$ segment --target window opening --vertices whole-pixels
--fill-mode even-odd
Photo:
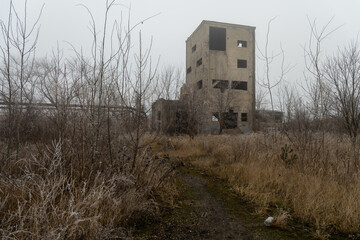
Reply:
[[[226,30],[225,28],[211,27],[209,29],[209,48],[210,50],[214,50],[225,51],[226,49]]]
[[[247,122],[247,113],[241,113],[241,121],[243,122]]]
[[[197,87],[198,89],[202,89],[202,80],[201,80],[197,82]]]
[[[190,67],[188,68],[187,69],[187,74],[191,73],[192,69],[191,71],[191,67]]]
[[[192,48],[192,53],[196,51],[196,46],[197,48],[196,43]]]
[[[247,90],[247,82],[243,81],[232,81],[231,85],[231,89],[242,90]]]
[[[240,48],[247,48],[247,41],[238,40],[237,46]]]
[[[217,112],[213,114],[213,119],[217,119],[222,126],[223,129],[232,129],[237,127],[237,121],[238,113],[232,112],[228,111],[230,112],[222,112],[219,116],[219,113]]]
[[[202,65],[202,58],[201,58],[197,61],[196,66],[198,67]]]
[[[227,80],[212,80],[213,86],[213,88],[218,88],[222,91],[220,92],[224,92],[225,89],[228,89],[229,85],[229,81]]]
[[[237,67],[240,68],[247,68],[247,60],[238,59],[237,62]]]

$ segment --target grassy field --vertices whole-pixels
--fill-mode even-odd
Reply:
[[[29,144],[21,150],[19,161],[11,160],[0,176],[0,234],[3,239],[124,239],[131,237],[134,226],[158,214],[158,204],[154,199],[171,204],[175,193],[171,182],[167,181],[172,175],[173,166],[161,158],[153,158],[150,149],[141,149],[137,162],[136,168],[131,170],[129,158],[124,151],[117,153],[116,157],[111,166],[106,162],[97,161],[92,163],[89,159],[81,163],[74,155],[75,149],[65,142],[55,142],[51,145],[39,144],[41,145]]]
[[[165,138],[154,147],[159,151],[181,161],[185,161],[198,168],[206,171],[222,179],[226,179],[233,189],[247,199],[257,204],[257,212],[261,214],[274,207],[278,209],[276,219],[279,226],[285,226],[288,219],[293,218],[316,227],[315,237],[324,238],[335,232],[350,234],[358,232],[360,223],[360,187],[359,176],[354,164],[349,164],[352,156],[350,143],[346,137],[340,136],[326,135],[322,145],[322,137],[314,135],[305,142],[298,138],[290,144],[288,136],[280,135],[257,133],[246,135],[197,136],[193,139],[186,137],[179,137]]]
[[[111,163],[106,159],[99,158],[95,163],[88,159],[81,160],[75,147],[65,141],[48,144],[26,144],[21,148],[18,161],[12,160],[3,169],[0,179],[0,202],[1,236],[10,239],[30,239],[47,238],[56,239],[127,238],[132,236],[131,230],[159,214],[159,203],[165,203],[169,206],[176,204],[177,189],[172,182],[175,166],[180,163],[189,164],[211,175],[224,180],[231,189],[247,200],[255,204],[255,213],[261,215],[272,214],[276,220],[275,225],[285,229],[290,219],[315,227],[314,237],[325,239],[334,233],[353,234],[359,232],[360,218],[360,188],[359,175],[355,164],[349,161],[353,157],[350,141],[345,137],[326,134],[323,145],[321,135],[313,135],[305,141],[298,138],[294,141],[289,142],[290,136],[258,133],[244,135],[197,136],[193,139],[186,136],[158,138],[151,146],[139,150],[136,161],[136,168],[132,168],[131,154],[125,150],[115,151]]]

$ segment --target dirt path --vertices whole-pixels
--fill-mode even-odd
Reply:
[[[191,168],[183,168],[178,172],[178,176],[181,193],[179,206],[173,210],[169,210],[158,222],[147,226],[137,235],[136,239],[151,239],[155,240],[162,239],[212,239],[216,240],[237,239],[241,240],[254,239],[310,239],[311,235],[310,231],[304,230],[301,226],[296,229],[295,227],[284,230],[265,227],[263,223],[265,217],[258,217],[251,213],[255,211],[249,204],[243,201],[219,180],[203,175],[199,172]]]
[[[187,234],[187,237],[193,237],[193,239],[253,239],[252,234],[245,228],[241,222],[228,214],[226,212],[221,201],[211,194],[206,187],[206,181],[200,177],[184,173],[183,174],[184,183],[192,188],[193,195],[193,199],[184,201],[185,203],[193,207],[192,212],[194,219],[193,223],[188,232],[193,234]]]

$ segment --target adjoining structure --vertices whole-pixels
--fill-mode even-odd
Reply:
[[[190,35],[186,42],[186,82],[181,90],[180,105],[190,107],[191,113],[196,113],[197,123],[197,132],[204,133],[218,133],[225,129],[238,129],[243,132],[247,132],[252,130],[254,126],[255,114],[255,27],[209,21],[203,21],[191,35]],[[160,106],[165,104],[155,103],[159,112],[163,112],[167,110]],[[155,124],[155,129],[159,130],[163,129]],[[167,123],[161,122],[161,126]],[[162,120],[161,116],[158,121]],[[188,113],[186,117],[190,117]]]
[[[261,109],[263,110],[256,110],[256,127],[255,125],[256,130],[265,131],[271,131],[275,130],[280,129],[281,126],[284,120],[284,113],[280,111],[276,111]]]
[[[176,134],[187,133],[188,127],[188,112],[184,105],[182,101],[176,100],[166,100],[162,98],[155,102],[152,106],[152,129],[156,130],[161,133]]]

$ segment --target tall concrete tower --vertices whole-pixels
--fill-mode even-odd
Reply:
[[[201,105],[200,117],[198,131],[204,133],[217,132],[221,129],[238,129],[243,132],[247,132],[253,128],[255,115],[255,27],[209,21],[203,21],[191,35],[190,35],[186,42],[186,63],[187,71],[185,88],[182,92],[183,97],[191,92],[196,95],[197,103]]]

